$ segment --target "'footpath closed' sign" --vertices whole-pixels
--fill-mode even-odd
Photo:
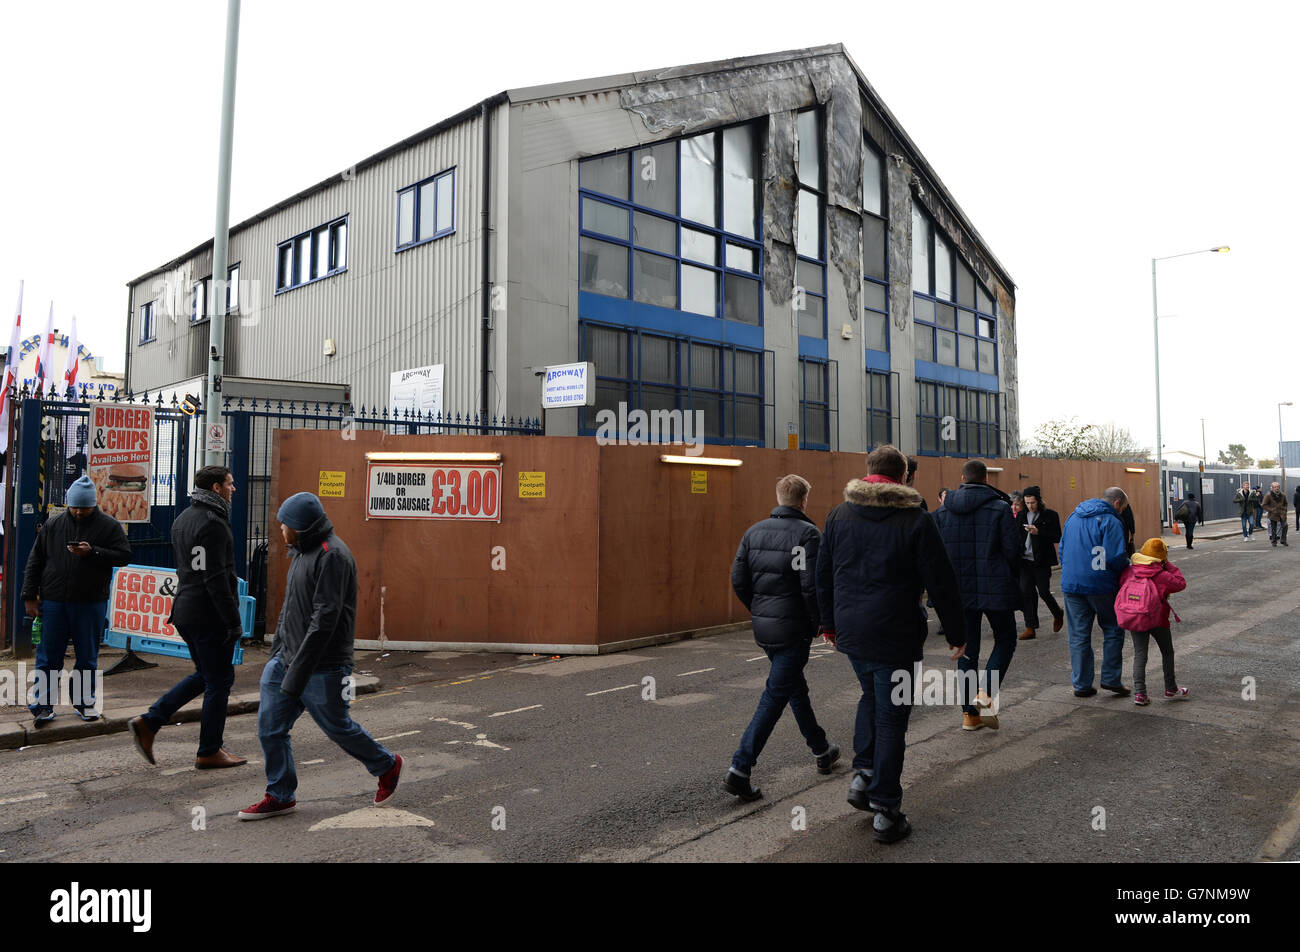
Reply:
[[[500,522],[501,484],[501,465],[465,466],[412,463],[408,464],[372,463],[367,467],[367,518],[464,520]]]

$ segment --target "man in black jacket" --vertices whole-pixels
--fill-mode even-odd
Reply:
[[[68,688],[75,711],[85,721],[97,720],[100,700],[95,693],[98,651],[105,625],[112,568],[130,563],[131,549],[121,523],[98,508],[97,490],[89,477],[83,476],[74,481],[65,495],[66,510],[47,521],[41,528],[27,562],[22,593],[27,616],[42,618],[42,641],[37,647],[36,667],[40,673],[33,688],[29,708],[38,726],[56,717],[53,706],[69,640],[73,645],[76,659],[75,676]]]
[[[1016,517],[1017,525],[1024,535],[1024,545],[1019,562],[1019,580],[1027,626],[1018,639],[1027,640],[1035,638],[1038,627],[1038,605],[1040,596],[1053,617],[1053,633],[1060,632],[1064,621],[1063,610],[1052,594],[1050,586],[1052,567],[1058,564],[1056,545],[1061,539],[1061,526],[1058,513],[1043,505],[1039,486],[1028,486],[1023,492],[1025,507]]]
[[[1193,537],[1195,525],[1203,521],[1202,509],[1193,492],[1188,492],[1185,498],[1174,513],[1174,518],[1183,523],[1185,536],[1185,547],[1189,550],[1193,549]],[[1130,507],[1125,507],[1127,512]]]
[[[920,493],[905,485],[907,459],[892,445],[876,448],[867,458],[868,478],[850,480],[844,491],[845,501],[829,513],[817,561],[817,591],[824,636],[849,658],[863,690],[855,723],[853,767],[855,771],[847,801],[856,808],[875,812],[873,837],[880,842],[894,842],[907,835],[911,827],[901,809],[901,781],[907,724],[920,688],[912,668],[922,660],[927,627],[921,603],[922,590],[928,592],[955,658],[963,654],[961,603],[957,579],[933,519],[922,510]]]
[[[813,711],[804,674],[812,640],[820,628],[815,579],[820,533],[805,511],[810,484],[798,475],[786,475],[776,483],[777,507],[763,520],[750,527],[742,538],[731,571],[731,583],[738,597],[751,614],[754,638],[772,662],[768,680],[752,719],[743,736],[724,781],[724,789],[747,802],[761,797],[761,791],[750,783],[751,770],[788,702],[820,773],[829,774],[840,753],[838,747],[830,744]]]
[[[974,731],[986,726],[995,729],[999,726],[995,700],[1017,645],[1014,611],[1023,604],[1018,583],[1018,566],[1024,546],[1006,495],[986,483],[987,466],[982,460],[971,459],[963,466],[962,485],[949,496],[935,517],[944,544],[956,571],[962,596],[966,650],[958,662],[964,712],[962,730]],[[978,666],[983,616],[989,620],[995,640],[982,676]],[[970,697],[974,681],[978,681],[978,694]]]
[[[1294,492],[1293,503],[1295,511],[1297,532],[1300,532],[1300,485],[1297,486]]]
[[[297,782],[289,733],[302,711],[307,710],[324,733],[351,756],[362,762],[379,783],[373,805],[390,805],[399,781],[404,760],[383,747],[349,716],[349,702],[354,696],[352,673],[358,572],[351,552],[333,530],[318,497],[303,491],[284,501],[277,514],[285,544],[295,551],[285,584],[283,604],[270,657],[261,677],[258,733],[265,759],[267,787],[263,800],[239,812],[239,820],[257,820],[294,811]]]
[[[203,466],[196,474],[190,507],[174,521],[171,533],[179,587],[168,619],[186,643],[196,670],[157,700],[148,712],[127,722],[138,750],[150,764],[157,764],[152,752],[156,734],[180,708],[201,694],[203,701],[195,766],[199,769],[229,768],[245,764],[247,760],[224,751],[223,743],[229,693],[234,681],[233,653],[242,632],[234,559],[233,534],[229,521],[230,503],[236,490],[232,472],[224,466]]]

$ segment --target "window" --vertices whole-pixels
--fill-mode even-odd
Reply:
[[[208,276],[193,286],[191,298],[191,322],[196,323],[212,316],[211,307],[213,299],[212,277]],[[238,312],[240,307],[239,298],[239,284],[240,266],[238,263],[229,267],[225,298],[227,313]]]
[[[451,169],[398,191],[396,250],[401,250],[442,237],[454,231],[454,181],[455,169]]]
[[[607,409],[618,415],[620,403],[628,410],[699,412],[703,413],[703,434],[695,432],[695,416],[691,417],[692,436],[717,443],[764,445],[762,353],[716,342],[645,332],[638,329],[580,322],[583,358],[596,364],[596,403],[584,409],[580,432],[591,435],[598,429],[597,413]]]
[[[863,291],[865,320],[863,325],[866,349],[884,352],[889,350],[887,236],[887,224],[884,214],[884,168],[882,155],[868,141],[865,147],[863,181],[863,257],[864,278]]]
[[[800,358],[799,363],[801,387],[800,407],[802,446],[807,449],[830,449],[830,395],[832,391],[829,362],[810,358]]]
[[[798,182],[796,244],[797,251],[795,305],[798,314],[798,335],[824,339],[826,335],[826,306],[824,238],[825,196],[822,175],[822,145],[820,115],[816,109],[797,114],[796,122],[798,155],[797,168]]]
[[[154,303],[150,302],[140,307],[140,326],[139,342],[143,344],[154,340],[156,335],[154,308]]]
[[[913,205],[913,271],[916,359],[930,361],[964,370],[997,375],[996,344],[996,307],[992,296],[919,207]]]
[[[892,404],[890,388],[890,376],[884,373],[868,371],[867,376],[865,419],[866,433],[866,446],[870,449],[892,442]]]
[[[277,272],[276,289],[277,293],[341,272],[347,268],[347,237],[348,221],[346,217],[325,224],[280,243],[277,252]]]
[[[918,415],[919,444],[921,453],[939,455],[996,457],[1001,455],[999,424],[999,402],[997,393],[920,380],[917,384],[920,411]]]
[[[631,300],[636,303],[761,326],[761,233],[759,227],[758,124],[749,123],[582,161],[579,166],[579,289]]]

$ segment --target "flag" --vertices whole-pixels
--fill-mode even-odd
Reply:
[[[68,354],[63,377],[65,389],[75,392],[79,363],[79,342],[77,338],[77,328],[75,314],[72,318],[71,331],[68,340]]]
[[[23,283],[21,280],[15,319],[6,355],[2,389],[0,389],[0,439],[4,439],[7,452],[8,445],[10,406],[9,393],[11,387],[16,387],[20,356],[19,346],[23,289]]]
[[[54,340],[53,313],[53,303],[51,302],[47,323],[39,351],[36,372],[38,393],[44,389],[45,378],[50,369],[51,350]]]

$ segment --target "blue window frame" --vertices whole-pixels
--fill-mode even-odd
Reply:
[[[686,137],[585,159],[579,164],[579,290],[687,313],[728,320],[757,327],[762,325],[762,243],[758,166],[761,125],[755,122],[712,130]]]
[[[889,353],[889,304],[888,235],[884,161],[882,153],[868,140],[864,149],[863,190],[863,260],[864,338],[866,350]]]
[[[913,205],[913,276],[916,359],[994,376],[998,374],[996,305],[992,297],[925,214]]]
[[[957,386],[929,380],[918,380],[918,438],[919,452],[924,455],[1000,457],[1001,453],[999,393]]]
[[[140,318],[139,325],[140,329],[139,338],[139,344],[147,343],[156,339],[156,330],[154,310],[154,303],[150,302],[141,306],[139,310]]]
[[[191,323],[198,323],[212,316],[211,303],[213,296],[211,274],[193,285],[191,296]],[[226,313],[237,312],[240,307],[239,297],[240,263],[229,266],[226,293]]]
[[[341,273],[347,269],[348,219],[345,215],[279,243],[277,247],[277,271],[276,294]]]
[[[397,219],[396,252],[429,242],[453,233],[455,229],[455,167],[399,190],[397,194]]]
[[[881,445],[893,443],[892,424],[892,413],[891,374],[868,370],[866,375],[865,444],[869,450]]]
[[[607,409],[618,415],[620,403],[627,409],[699,411],[703,412],[705,442],[721,444],[764,445],[763,352],[686,336],[653,333],[639,328],[580,321],[582,359],[593,362],[596,369],[596,402],[583,410],[578,433],[589,436],[597,431],[597,413]]]
[[[825,274],[825,169],[821,112],[813,109],[798,113],[796,119],[798,150],[796,173],[798,182],[796,244],[797,253],[795,302],[799,336],[826,339],[827,309]]]
[[[800,425],[801,447],[806,449],[831,450],[833,437],[838,444],[836,428],[832,423],[832,415],[838,416],[832,401],[837,389],[837,374],[835,370],[835,361],[806,357],[799,357],[800,385]]]

